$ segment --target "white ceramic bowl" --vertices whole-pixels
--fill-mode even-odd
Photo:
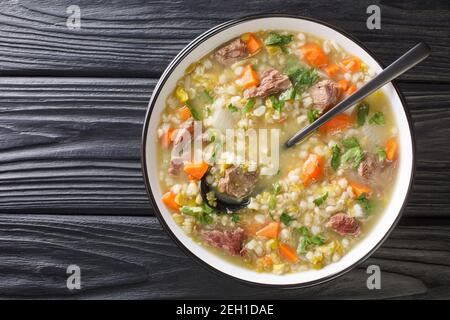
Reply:
[[[265,29],[279,29],[305,32],[326,39],[332,39],[349,53],[357,56],[376,72],[380,72],[382,68],[374,56],[356,40],[336,28],[321,22],[307,18],[282,15],[266,15],[264,16],[254,16],[228,22],[211,29],[198,37],[180,52],[166,69],[155,88],[150,101],[143,132],[143,142],[142,165],[146,186],[156,213],[163,226],[179,246],[211,269],[240,280],[251,283],[270,286],[297,287],[312,285],[334,278],[348,271],[366,258],[380,246],[394,227],[400,216],[412,183],[414,167],[414,151],[412,131],[403,100],[397,87],[392,84],[386,85],[383,89],[391,103],[399,133],[400,144],[398,174],[393,191],[392,199],[387,208],[369,234],[337,262],[330,264],[319,270],[311,270],[304,272],[281,275],[255,272],[222,259],[191,240],[173,220],[170,213],[161,202],[162,191],[159,184],[156,159],[157,149],[157,128],[167,97],[174,88],[178,79],[182,77],[185,69],[192,63],[198,60],[218,46],[246,32],[254,32]]]

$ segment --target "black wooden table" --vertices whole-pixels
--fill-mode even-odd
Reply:
[[[202,0],[182,1],[0,0],[0,297],[79,298],[345,298],[450,298],[450,92],[450,22],[449,1],[330,1],[326,0],[304,1],[212,1]],[[387,64],[418,41],[427,41],[432,48],[433,56],[398,80],[413,118],[417,147],[416,180],[404,216],[385,244],[367,261],[346,275],[320,286],[296,290],[275,290],[248,286],[216,276],[197,264],[177,247],[161,228],[148,201],[140,169],[140,135],[148,101],[158,77],[178,51],[199,34],[223,21],[251,14],[268,12],[297,14],[320,19],[342,28],[360,39]],[[382,271],[382,290],[368,290],[366,286],[366,266],[378,264]],[[366,29],[366,7],[376,3],[381,9],[381,30]],[[81,290],[68,290],[66,269],[71,263],[81,267]],[[81,29],[67,29],[67,8],[77,4],[81,10]]]

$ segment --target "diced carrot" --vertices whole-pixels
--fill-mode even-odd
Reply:
[[[273,265],[273,261],[271,257],[268,255],[267,255],[262,258],[262,264],[265,269],[269,268]]]
[[[372,190],[367,186],[355,183],[356,182],[349,182],[350,187],[351,185],[352,190],[356,197],[358,197],[363,194],[365,194],[367,198]]]
[[[175,195],[173,192],[169,191],[162,196],[162,202],[170,209],[177,211],[179,210],[179,206],[175,201]]]
[[[193,177],[194,179],[199,180],[201,179],[208,169],[209,165],[205,162],[200,162],[202,163],[186,163],[184,166],[184,171],[189,175]]]
[[[249,54],[253,54],[260,50],[262,46],[261,41],[255,36],[251,33],[248,33],[246,36],[241,38],[246,44],[247,50]]]
[[[356,91],[357,89],[358,88],[354,85],[351,85],[346,91],[347,94],[350,95]]]
[[[310,65],[314,67],[321,67],[328,64],[328,58],[320,46],[317,45],[312,43],[308,43],[310,44],[306,44],[300,48],[300,50],[303,56],[303,59]]]
[[[271,222],[262,228],[257,231],[256,230],[256,235],[259,236],[263,236],[269,238],[277,238],[278,236],[279,231],[280,227],[280,223],[278,222]]]
[[[161,137],[161,144],[163,148],[168,148],[173,139],[173,135],[175,131],[173,128],[169,127],[170,128],[165,129],[163,134]]]
[[[320,133],[326,133],[345,130],[346,129],[351,126],[353,121],[351,117],[349,115],[345,114],[339,114],[335,116],[335,117],[328,121],[319,128]]]
[[[341,90],[341,92],[346,92],[349,86],[349,81],[348,81],[344,79],[337,81],[338,86]]]
[[[386,159],[390,161],[393,161],[396,157],[397,150],[398,146],[396,139],[393,137],[392,137],[387,140],[385,148],[386,154]]]
[[[185,121],[191,117],[191,113],[188,107],[186,106],[184,106],[179,109],[178,110],[178,116],[181,121]]]
[[[325,67],[324,66],[324,71],[326,72],[329,77],[334,77],[339,71],[340,70],[338,65],[336,64],[330,64]]]
[[[353,56],[343,59],[340,63],[340,65],[343,71],[346,72],[351,72],[353,73],[359,71],[361,67],[361,62],[359,58]]]
[[[295,251],[291,247],[286,244],[283,243],[279,243],[278,248],[280,256],[282,257],[288,261],[293,263],[297,262],[299,258],[298,257]]]
[[[321,178],[323,169],[323,160],[322,156],[321,156],[311,153],[303,165],[302,171],[303,175],[303,183],[305,186],[310,184],[312,182],[316,181]]]
[[[255,86],[256,86],[259,84],[259,80],[258,76],[254,70],[253,69],[251,65],[246,65],[241,75],[241,78],[244,88],[249,88]]]

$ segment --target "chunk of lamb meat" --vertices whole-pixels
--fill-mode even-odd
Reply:
[[[384,167],[384,163],[379,161],[374,155],[367,153],[366,153],[364,157],[364,159],[360,164],[357,171],[358,171],[358,175],[365,179],[369,179],[377,169],[380,169]]]
[[[208,244],[214,247],[221,249],[225,251],[231,255],[236,255],[240,254],[243,246],[243,242],[245,238],[244,231],[242,228],[238,228],[234,230],[201,230],[200,233],[201,238]]]
[[[220,63],[225,66],[230,65],[236,62],[241,59],[247,58],[249,56],[246,45],[241,39],[236,39],[227,44],[216,51],[214,55],[215,59]]]
[[[346,213],[337,213],[330,218],[326,225],[327,228],[330,228],[339,234],[343,236],[349,235],[354,236],[359,235],[360,231],[360,226],[358,221],[356,218],[348,216]]]
[[[257,181],[258,177],[257,172],[249,172],[244,170],[240,167],[233,166],[225,170],[225,176],[219,180],[218,184],[218,188],[223,192],[233,197],[237,198],[241,198],[246,196],[251,193]]]
[[[261,73],[261,79],[260,84],[256,87],[250,88],[244,91],[244,96],[246,99],[254,97],[264,97],[273,94],[279,93],[291,87],[291,82],[287,76],[281,73],[277,69],[270,68]]]
[[[168,173],[173,176],[178,176],[183,168],[184,164],[184,163],[181,157],[176,157],[172,158],[169,164]]]
[[[338,103],[340,94],[340,90],[338,86],[334,81],[330,80],[322,80],[317,83],[311,87],[309,91],[313,101],[314,108],[318,110],[321,114],[327,111]]]

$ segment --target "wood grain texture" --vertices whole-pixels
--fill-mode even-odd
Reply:
[[[118,299],[147,298],[218,298],[226,299],[257,298],[343,298],[347,299],[362,298],[450,298],[447,288],[450,284],[450,227],[449,223],[438,225],[435,221],[427,220],[432,226],[420,224],[399,225],[381,248],[367,261],[346,275],[320,286],[298,290],[275,290],[245,285],[220,277],[205,269],[183,253],[164,232],[155,217],[132,217],[0,215],[0,298],[31,297],[49,298],[54,297],[85,298],[114,298]],[[381,267],[382,290],[368,290],[366,286],[366,267],[372,263]],[[81,267],[81,291],[66,289],[66,267],[72,263]]]
[[[145,191],[140,169],[140,146],[142,126],[147,105],[155,80],[139,79],[75,78],[15,78],[0,78],[0,212],[35,213],[104,214],[146,215],[152,213]],[[450,85],[403,83],[402,87],[407,98],[408,106],[412,114],[417,144],[417,170],[415,188],[408,205],[406,213],[407,217],[450,217],[450,149],[441,147],[448,141],[450,133]]]
[[[420,41],[426,41],[431,45],[433,53],[429,59],[402,78],[405,79],[450,82],[450,76],[447,71],[450,66],[450,45],[449,41],[450,19],[449,3],[445,1],[409,1],[375,1],[371,0],[353,1],[303,1],[283,0],[261,1],[252,0],[246,1],[235,0],[223,1],[198,0],[180,1],[154,1],[128,0],[125,6],[122,0],[102,1],[80,0],[75,3],[69,0],[24,0],[16,1],[0,0],[0,74],[13,76],[24,75],[133,77],[157,77],[180,50],[201,33],[227,20],[260,13],[285,13],[316,18],[337,26],[352,34],[363,42],[379,56],[384,63],[389,63],[401,53]],[[366,25],[366,7],[376,3],[381,9],[382,25],[381,30],[367,30]],[[81,30],[69,30],[66,25],[67,17],[66,8],[74,3],[81,7]]]

